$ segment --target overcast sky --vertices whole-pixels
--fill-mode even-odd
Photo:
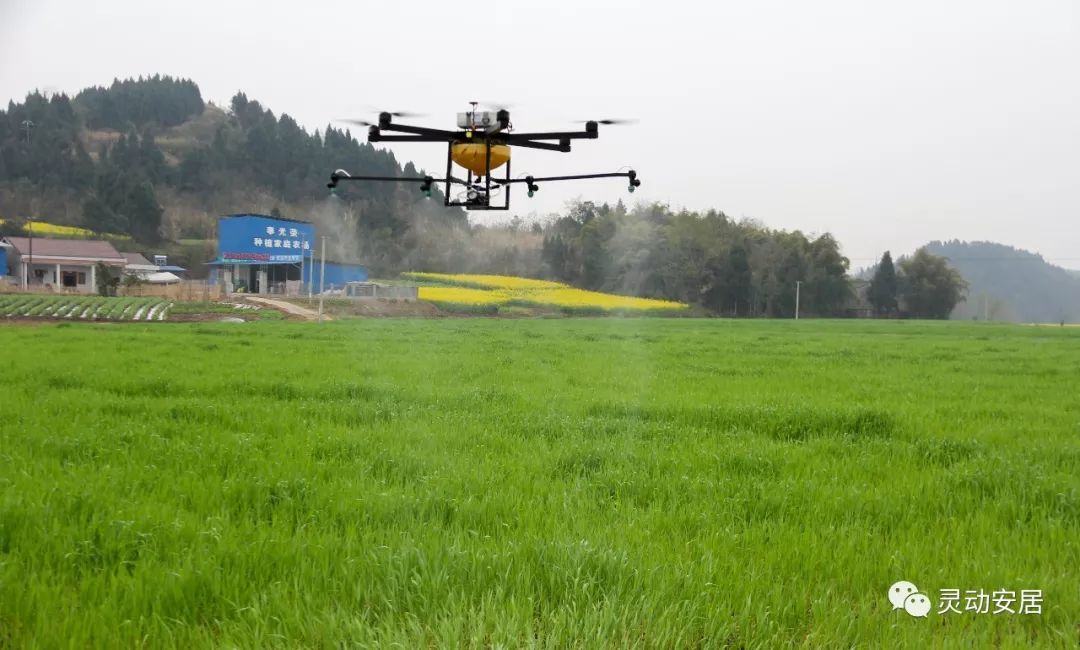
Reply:
[[[364,115],[365,106],[429,113],[428,125],[453,128],[454,114],[473,100],[510,104],[517,130],[564,128],[571,119],[638,117],[636,125],[602,128],[600,140],[575,143],[572,154],[517,150],[513,170],[538,175],[609,171],[632,164],[644,183],[632,198],[620,180],[545,185],[531,202],[519,191],[512,205],[522,215],[558,210],[569,199],[663,201],[676,208],[719,209],[735,217],[754,217],[771,227],[835,233],[855,267],[868,265],[887,248],[900,255],[931,239],[993,240],[1036,251],[1062,266],[1080,268],[1080,3],[1075,0],[912,0],[886,3],[863,0],[692,2],[553,0],[542,2],[303,2],[195,0],[165,3],[130,0],[0,0],[0,98],[21,100],[33,88],[74,91],[121,77],[158,73],[193,78],[207,100],[224,105],[237,90],[314,130],[337,118]],[[437,171],[445,164],[445,150],[429,145],[395,145],[397,157]]]

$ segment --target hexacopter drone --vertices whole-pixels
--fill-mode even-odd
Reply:
[[[434,183],[444,184],[445,205],[449,207],[463,207],[468,210],[509,210],[509,187],[517,182],[527,184],[528,196],[533,197],[541,182],[623,177],[628,179],[628,188],[631,193],[642,183],[633,169],[608,173],[539,177],[529,175],[517,178],[510,177],[511,146],[563,152],[570,152],[573,139],[597,139],[599,124],[619,124],[622,120],[586,120],[584,131],[513,133],[509,111],[504,108],[494,111],[477,111],[477,102],[471,102],[473,110],[458,114],[457,131],[441,130],[395,123],[393,117],[408,117],[406,113],[380,112],[377,124],[356,120],[343,121],[368,127],[368,142],[448,142],[446,178],[436,178],[429,175],[421,177],[355,176],[340,168],[332,173],[328,187],[333,191],[341,181],[419,182],[421,191],[430,198]],[[467,171],[464,179],[453,176],[455,163]],[[493,203],[491,199],[501,193],[503,202]],[[502,168],[501,177],[493,177],[492,172]],[[383,135],[384,130],[407,135]],[[463,186],[455,192],[455,185]]]

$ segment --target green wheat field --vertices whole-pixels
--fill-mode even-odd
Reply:
[[[960,323],[626,319],[461,319],[219,323],[26,323],[0,329],[0,646],[45,648],[638,647],[1076,647],[1080,639],[1080,329]],[[1042,591],[1041,614],[937,613],[941,589]],[[912,581],[935,605],[925,619],[891,608],[886,591],[898,580]]]

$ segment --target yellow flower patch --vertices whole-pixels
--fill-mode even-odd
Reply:
[[[686,304],[670,301],[617,295],[573,288],[562,283],[509,276],[491,275],[426,273],[413,272],[401,274],[405,279],[442,284],[449,286],[419,286],[419,299],[432,302],[466,306],[480,306],[513,304],[564,309],[619,311],[676,311],[688,309]]]

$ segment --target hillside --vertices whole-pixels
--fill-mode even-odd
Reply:
[[[1048,263],[1040,255],[1001,244],[988,242],[936,241],[928,244],[927,249],[933,254],[947,257],[969,284],[967,300],[959,305],[953,313],[953,318],[960,319],[985,318],[1021,322],[1080,322],[1080,274]]]
[[[440,200],[424,201],[420,193],[392,184],[373,184],[350,188],[331,201],[324,186],[332,169],[345,168],[354,173],[411,177],[419,173],[411,163],[399,163],[390,152],[378,150],[333,126],[310,134],[286,114],[276,115],[240,91],[227,108],[204,102],[195,82],[156,76],[115,82],[109,87],[88,88],[74,96],[30,94],[22,104],[11,103],[0,115],[0,217],[32,216],[59,224],[133,235],[135,246],[175,249],[182,242],[199,242],[215,237],[216,216],[245,210],[313,220],[332,235],[329,254],[336,259],[363,258],[376,268],[397,269],[407,251],[399,244],[419,214],[436,225],[459,226],[466,224],[464,212],[442,208]]]

